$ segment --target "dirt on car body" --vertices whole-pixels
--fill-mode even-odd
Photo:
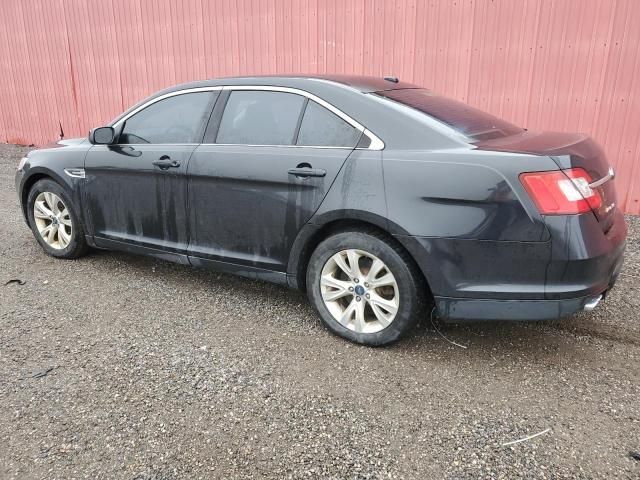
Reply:
[[[640,220],[630,217],[626,261],[616,287],[596,310],[559,321],[439,325],[442,334],[465,349],[436,334],[427,318],[407,339],[385,350],[359,347],[337,339],[322,327],[302,294],[281,287],[118,253],[96,252],[80,260],[62,261],[45,256],[22,219],[13,185],[14,169],[27,148],[0,145],[0,200],[5,209],[0,235],[0,392],[0,478],[108,478],[113,479],[248,478],[639,478],[640,463],[634,453],[640,451],[640,287]]]

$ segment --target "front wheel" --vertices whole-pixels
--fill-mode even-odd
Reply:
[[[66,191],[57,183],[49,179],[42,179],[35,183],[29,192],[27,200],[27,211],[30,225],[36,239],[47,254],[60,258],[76,258],[86,253],[88,248],[76,209]]]
[[[419,274],[405,252],[391,240],[376,232],[350,231],[334,235],[321,242],[311,256],[306,281],[309,298],[325,325],[334,333],[353,342],[371,346],[380,346],[394,342],[413,327],[424,308],[426,293]]]

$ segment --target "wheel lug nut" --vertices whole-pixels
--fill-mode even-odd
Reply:
[[[353,287],[349,287],[348,289],[351,293],[352,291],[353,293],[354,289]]]
[[[359,283],[359,279],[355,278],[354,279],[353,281],[356,283]]]
[[[364,284],[366,288],[367,287],[368,288],[369,287],[369,283],[364,282],[366,283]]]
[[[357,296],[356,299],[356,301],[361,301],[361,297]]]
[[[366,296],[367,300],[368,299],[370,298],[370,294],[367,293]]]

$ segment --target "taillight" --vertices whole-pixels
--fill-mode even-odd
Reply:
[[[568,170],[524,173],[520,175],[520,181],[536,205],[541,214],[548,215],[561,215],[587,213],[591,210],[597,210],[601,205],[602,199],[598,191],[589,186],[592,180],[588,173],[582,168],[573,168]]]

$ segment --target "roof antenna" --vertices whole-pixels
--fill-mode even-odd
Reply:
[[[383,79],[390,82],[397,83],[399,82],[399,79],[397,77],[389,76],[384,76]]]
[[[64,139],[64,133],[62,125],[60,121],[59,122],[60,129],[59,138],[60,140]]]

